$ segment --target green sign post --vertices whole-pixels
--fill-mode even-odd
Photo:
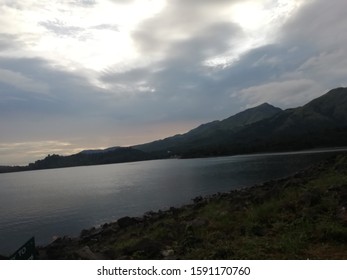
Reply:
[[[10,259],[13,260],[34,260],[36,257],[35,238],[33,237],[30,239],[14,253],[10,256]]]

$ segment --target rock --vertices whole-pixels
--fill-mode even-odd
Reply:
[[[162,251],[161,250],[161,255],[166,258],[174,255],[174,250],[172,249],[167,249]]]
[[[109,236],[110,236],[117,233],[117,230],[111,227],[108,227],[102,231],[101,234],[102,237]]]
[[[145,213],[143,217],[144,222],[147,221],[154,221],[159,219],[160,217],[161,216],[157,213],[152,211],[149,211]]]
[[[148,217],[150,217],[156,214],[155,212],[151,210],[151,211],[144,212],[146,213],[144,215]]]
[[[80,234],[80,238],[83,238],[90,235],[90,230],[84,229],[83,229]],[[56,237],[55,240],[57,239]]]
[[[126,227],[132,226],[138,223],[138,222],[136,218],[132,218],[127,216],[124,217],[117,220],[117,223],[121,229],[128,228]]]
[[[103,230],[104,229],[105,229],[111,226],[111,224],[107,223],[106,223],[101,226]]]
[[[73,239],[67,236],[63,236],[65,237],[59,237],[54,240],[48,247],[52,248],[56,248],[63,247],[67,246],[73,242]]]
[[[67,236],[63,236],[65,237],[59,237],[54,241],[48,245],[43,249],[40,249],[41,254],[42,252],[42,256],[40,256],[41,260],[42,258],[51,259],[63,259],[67,258],[66,253],[66,249],[75,246],[77,243],[77,239],[73,239]]]
[[[82,230],[81,235],[81,237],[86,237],[86,236],[90,237],[94,237],[101,234],[103,230],[103,228],[92,228],[92,229],[88,231]]]
[[[146,222],[145,221],[144,217],[136,217],[134,218],[138,225],[139,224]]]
[[[88,230],[82,230],[80,234],[80,241],[85,242],[94,241],[98,241],[99,236],[105,231],[102,227],[98,228],[93,227],[92,229]]]
[[[75,253],[78,258],[85,260],[96,260],[100,259],[93,253],[89,247],[90,246],[84,246],[84,247],[76,251]]]
[[[203,201],[203,197],[202,196],[198,196],[192,199],[194,203],[198,203],[202,201]]]

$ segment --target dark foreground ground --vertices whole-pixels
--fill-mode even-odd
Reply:
[[[82,231],[78,238],[62,237],[45,247],[38,248],[38,259],[309,259],[347,259],[347,155],[341,155],[333,159],[327,160],[287,178],[272,181],[245,189],[204,197],[196,197],[190,205],[164,211],[150,212],[141,217],[124,217],[113,223],[105,224],[101,227]]]

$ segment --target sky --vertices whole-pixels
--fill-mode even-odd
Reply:
[[[105,0],[24,0],[0,0],[0,165],[24,165],[51,154],[67,155],[86,149],[93,149],[140,144],[185,132],[203,123],[226,118],[243,110],[266,102],[283,109],[300,106],[336,87],[346,86],[347,60],[347,18],[345,14],[345,0]]]

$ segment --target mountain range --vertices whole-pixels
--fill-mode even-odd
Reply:
[[[280,108],[277,108],[267,103],[264,103],[258,106],[241,112],[221,121],[214,121],[209,123],[203,124],[196,128],[184,134],[177,135],[164,139],[141,145],[134,146],[134,148],[147,152],[160,154],[164,152],[174,154],[181,155],[197,149],[210,149],[217,146],[221,147],[221,145],[227,144],[231,137],[241,131],[248,126],[252,124],[271,117],[282,111]]]
[[[87,165],[104,164],[165,158],[176,157],[182,158],[216,156],[262,152],[289,151],[318,148],[346,146],[347,142],[347,88],[336,88],[300,107],[284,110],[265,103],[253,108],[248,109],[221,121],[213,121],[199,126],[186,133],[147,143],[130,147],[113,147],[103,150],[86,150],[76,154],[68,156],[50,155],[27,166],[18,167],[0,166],[0,172],[6,172]]]
[[[194,157],[228,155],[246,153],[263,152],[286,151],[327,147],[345,146],[347,142],[347,88],[336,88],[322,96],[298,108],[283,110],[266,103],[239,113],[224,120],[211,122],[200,126],[184,134],[133,147],[146,152],[155,153],[162,156],[166,153],[174,154],[181,157]]]

